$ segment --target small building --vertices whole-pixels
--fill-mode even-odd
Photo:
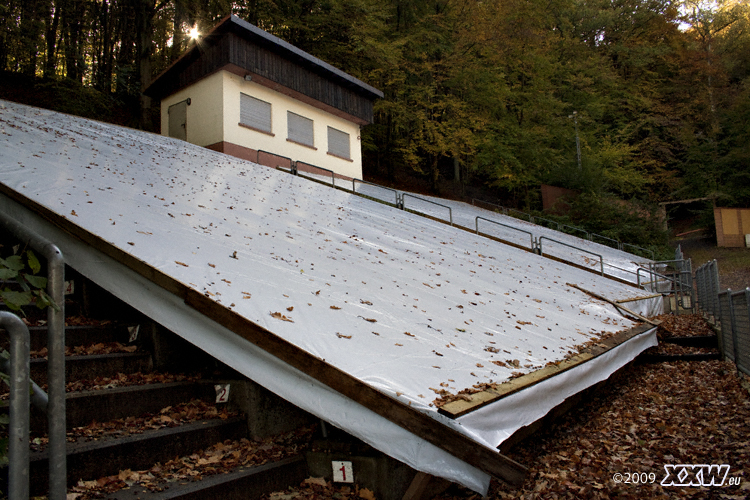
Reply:
[[[242,158],[272,166],[289,166],[289,160],[328,169],[342,176],[362,178],[362,165],[360,128],[373,122],[373,100],[384,97],[382,92],[245,21],[231,15],[225,18],[152,82],[145,92],[150,97],[161,100],[161,128],[162,134]]]
[[[716,230],[717,246],[722,247],[750,247],[750,209],[742,208],[728,208],[714,207],[714,217]]]

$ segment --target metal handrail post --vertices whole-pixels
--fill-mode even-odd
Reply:
[[[30,375],[30,335],[28,329],[18,316],[4,310],[0,315],[0,326],[8,331],[11,343],[10,350],[11,359],[10,388],[10,419],[9,442],[9,486],[8,499],[13,500],[28,500],[30,487],[29,483],[30,473],[29,460],[30,456],[29,445],[29,417],[30,393],[29,389]]]
[[[586,253],[598,257],[600,262],[600,274],[604,277],[604,265],[603,256],[587,250],[582,249],[566,243],[544,236],[540,236],[538,240],[539,255],[543,255],[542,244],[542,240],[546,239],[547,240],[567,247],[571,248],[580,252]]]
[[[404,201],[406,196],[429,203],[448,209],[449,215],[449,221],[451,226],[453,225],[452,212],[451,207],[429,200],[407,193],[402,193],[401,199],[402,201],[402,208],[405,209],[405,205]]]
[[[66,424],[65,357],[64,292],[65,288],[64,277],[64,258],[58,247],[6,215],[0,212],[0,226],[18,238],[43,256],[47,262],[47,292],[57,306],[47,308],[48,335],[48,398],[49,470],[49,500],[66,500],[67,490]]]
[[[521,232],[530,235],[530,250],[533,251],[535,250],[535,243],[533,233],[513,226],[508,225],[489,219],[480,216],[476,216],[475,221],[475,226],[476,234],[480,234],[479,229],[479,220],[483,220],[497,225],[505,227],[509,229]]]

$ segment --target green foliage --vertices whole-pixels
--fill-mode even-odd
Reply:
[[[13,255],[0,260],[0,279],[7,283],[0,292],[0,296],[5,306],[14,311],[23,313],[21,307],[34,302],[39,309],[43,309],[47,307],[58,307],[49,295],[44,290],[48,281],[45,277],[36,275],[41,271],[41,264],[31,249],[27,249],[22,255]],[[14,282],[21,290],[15,289],[8,286],[8,281]]]
[[[0,6],[0,70],[45,78],[26,102],[84,116],[146,126],[150,113],[137,108],[148,104],[140,95],[142,87],[180,56],[191,42],[186,32],[195,25],[204,35],[224,15],[235,14],[384,91],[386,98],[375,103],[375,123],[362,130],[365,171],[394,179],[399,171],[425,179],[437,190],[448,165],[459,164],[469,182],[480,183],[508,205],[533,206],[539,183],[555,184],[596,194],[652,202],[715,195],[725,204],[750,205],[750,178],[745,172],[748,159],[748,88],[750,76],[750,6],[747,2],[686,0],[572,0],[483,2],[476,0],[208,0],[185,0],[53,3],[43,0],[11,0]],[[581,145],[581,166],[577,162],[576,135]],[[569,115],[577,111],[577,130]]]
[[[558,216],[545,213],[540,215],[545,218],[569,226],[581,228],[591,233],[595,233],[604,237],[637,246],[654,250],[657,255],[668,255],[671,250],[667,245],[667,233],[663,230],[662,223],[657,214],[656,208],[637,201],[626,202],[611,196],[600,196],[590,192],[582,194],[570,201],[570,210],[565,216]],[[572,234],[581,236],[580,232],[566,230]],[[606,244],[610,243],[601,241]]]

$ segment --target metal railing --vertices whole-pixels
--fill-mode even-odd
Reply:
[[[45,258],[47,263],[47,292],[56,306],[47,308],[48,388],[49,395],[47,408],[49,443],[49,500],[65,500],[67,490],[66,432],[65,387],[65,365],[64,260],[61,252],[55,245],[35,233],[5,214],[0,213],[0,228],[18,238],[21,242],[37,252]],[[28,431],[24,439],[24,445],[28,450]],[[28,396],[29,386],[26,382],[25,390]],[[28,412],[28,398],[24,405]]]
[[[626,252],[625,247],[633,248],[636,252],[628,252],[632,253],[646,257],[646,255],[640,254],[637,251],[641,251],[646,253],[650,255],[650,259],[653,260],[655,259],[655,253],[653,250],[642,247],[628,243],[620,243],[620,249]]]
[[[357,192],[356,187],[356,183],[362,184],[373,187],[378,189],[383,190],[389,191],[393,193],[395,197],[394,205],[400,208],[400,195],[397,190],[359,179],[354,178],[352,181],[352,191],[361,195],[373,198],[389,203],[391,202],[387,200],[376,196],[372,193],[365,193]]]
[[[586,250],[577,247],[545,236],[538,237],[538,249],[539,255],[543,255],[543,248],[542,241],[545,240],[571,248],[577,251],[592,255],[598,257],[600,266],[600,273],[603,277],[604,273],[604,263],[602,255]]]
[[[529,235],[530,239],[530,243],[529,248],[532,252],[535,249],[534,238],[533,234],[531,232],[508,225],[489,219],[479,216],[478,215],[475,219],[476,234],[480,234],[479,227],[479,221],[481,220],[497,225],[519,232]]]
[[[696,301],[700,310],[717,320],[720,312],[719,295],[720,291],[718,265],[715,259],[696,269],[695,275]]]
[[[281,167],[284,168],[289,168],[293,173],[295,168],[293,159],[263,150],[258,150],[256,154],[256,163],[267,166],[273,168]],[[271,161],[265,162],[261,162],[261,154],[268,156],[266,157],[271,157]],[[282,165],[277,162],[279,161],[273,161],[276,159],[280,159],[285,160],[286,165]]]
[[[445,208],[448,210],[449,218],[449,222],[452,227],[453,224],[452,211],[451,207],[429,200],[416,196],[406,193],[402,193],[401,198],[401,205],[404,210],[408,210],[420,213],[424,215],[429,215],[414,209],[406,207],[406,198],[408,197],[417,200]]]
[[[472,206],[478,204],[491,206],[499,210],[501,214],[524,220],[528,219],[529,222],[536,224],[536,220],[557,224],[557,230],[563,232],[569,232],[562,229],[565,228],[577,232],[581,232],[585,234],[587,240],[595,242],[595,238],[611,242],[615,244],[614,248],[624,251],[626,246],[638,251],[647,254],[636,253],[636,255],[642,255],[644,258],[649,256],[653,261],[655,257],[655,253],[653,250],[627,243],[595,233],[588,232],[584,229],[572,226],[561,224],[551,220],[542,218],[519,210],[505,207],[481,200],[472,198]]]
[[[620,250],[622,249],[622,244],[618,240],[601,235],[592,232],[589,236],[589,240],[595,243],[600,243],[613,248]]]
[[[448,206],[417,196],[356,178],[346,178],[347,182],[351,180],[351,191],[348,187],[337,186],[335,182],[336,174],[332,170],[297,161],[293,163],[290,173],[310,179],[369,198],[386,203],[397,208],[421,215],[438,219],[442,218],[418,210],[413,207],[407,207],[405,199],[409,198],[441,207],[448,210],[449,217],[446,222],[453,226],[452,208]],[[607,276],[604,272],[604,265],[635,277],[637,272],[620,268],[611,264],[604,262],[602,255],[560,241],[546,236],[539,238],[538,247],[532,232],[479,216],[475,221],[474,231],[479,235],[478,220],[481,219],[529,235],[531,241],[529,250],[541,254],[541,240],[543,239],[569,247],[581,252],[595,256],[599,259],[600,275]],[[619,243],[614,239],[588,232],[580,228],[564,225],[551,220],[533,216],[520,211],[473,199],[472,202],[475,206],[477,201],[483,204],[495,207],[506,216],[514,212],[527,217],[532,224],[537,220],[557,226],[557,231],[569,234],[580,231],[586,235],[586,240],[591,241],[595,237],[607,240],[617,244],[620,251],[623,245],[628,245],[651,253],[653,260],[653,251],[632,245]],[[330,183],[302,175],[299,168],[300,164],[324,172],[331,176]],[[393,202],[372,192],[367,193],[357,192],[357,183],[376,188],[393,194]],[[575,264],[575,262],[556,255],[557,259]],[[499,237],[501,243],[515,244],[503,240]],[[459,226],[465,229],[473,230],[467,227]]]
[[[335,186],[335,173],[333,170],[321,167],[304,162],[300,161],[296,161],[294,170],[296,175],[304,177],[304,173],[307,173],[315,175],[318,171],[324,172],[332,177],[330,182],[332,186]],[[302,171],[300,171],[300,165],[304,166],[303,167]]]
[[[719,330],[719,348],[722,355],[734,362],[738,370],[750,376],[750,288],[740,291],[734,292],[730,289],[719,291],[718,264],[713,260],[696,269],[695,278],[698,310],[702,312]]]
[[[30,399],[30,335],[28,329],[17,315],[4,311],[0,313],[0,326],[9,332],[11,342],[10,349],[11,358],[10,363],[10,422],[8,451],[9,455],[9,483],[8,499],[13,500],[28,500],[30,488],[29,479],[29,462],[30,456],[29,445],[30,413],[29,409]]]

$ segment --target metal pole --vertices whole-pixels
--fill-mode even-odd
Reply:
[[[30,376],[30,335],[28,329],[19,317],[4,310],[0,315],[0,326],[8,331],[11,342],[10,353],[11,357],[10,390],[9,468],[9,486],[8,499],[13,500],[29,500],[29,416],[30,394],[29,388]]]
[[[49,500],[65,500],[67,492],[66,431],[65,388],[65,372],[64,277],[64,261],[61,251],[53,244],[6,215],[0,212],[0,226],[15,236],[45,257],[48,269],[47,291],[57,307],[49,307],[47,316],[48,326],[48,398],[49,470]]]

